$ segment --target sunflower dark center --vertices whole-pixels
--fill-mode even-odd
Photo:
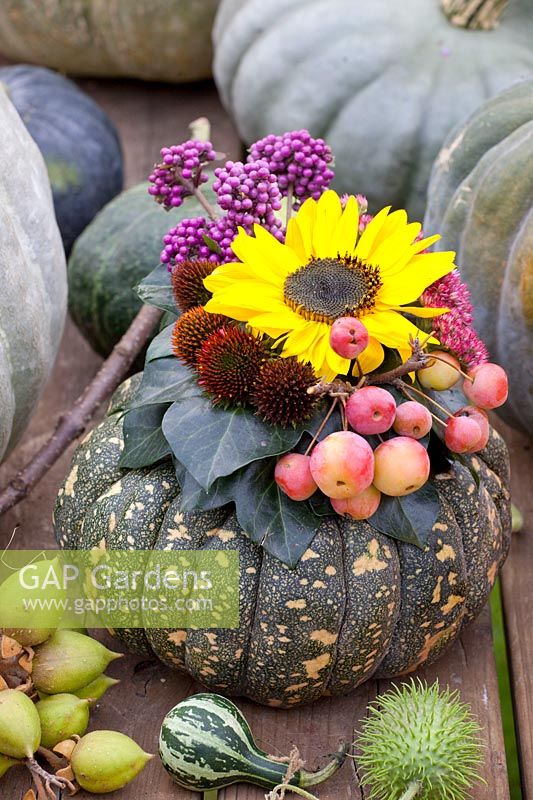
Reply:
[[[374,307],[376,295],[382,284],[378,267],[373,267],[360,259],[337,255],[337,258],[314,259],[288,276],[284,285],[284,300],[295,311],[307,319],[316,321],[332,323],[341,316],[358,316]]]

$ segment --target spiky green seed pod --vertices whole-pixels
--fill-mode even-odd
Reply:
[[[81,699],[72,694],[63,693],[50,696],[37,702],[36,708],[40,718],[42,735],[41,742],[42,746],[51,749],[58,743],[75,735],[81,736],[86,732],[89,721],[89,703],[87,699]]]
[[[40,745],[41,737],[40,719],[34,704],[25,693],[12,689],[8,689],[0,692],[0,753],[14,759],[31,758]]]
[[[470,787],[479,777],[479,767],[482,761],[479,724],[471,715],[469,706],[461,702],[457,692],[440,691],[438,683],[432,685],[411,681],[378,697],[362,727],[357,745],[361,752],[358,762],[364,774],[364,782],[370,789],[369,800],[462,800]]]
[[[120,683],[120,681],[104,674],[98,677],[88,685],[73,693],[79,698],[89,700],[89,706],[93,707],[96,703],[105,693],[111,687]]]
[[[87,685],[101,675],[112,660],[120,658],[122,654],[112,652],[100,643],[88,636],[69,630],[58,630],[52,637],[36,649],[32,677],[36,689],[47,694],[72,693]]]
[[[115,731],[98,730],[86,735],[76,744],[71,756],[71,766],[77,781],[82,788],[94,794],[103,794],[112,792],[123,787],[135,778],[144,768],[148,762],[153,756],[144,752],[137,743],[125,735]]]

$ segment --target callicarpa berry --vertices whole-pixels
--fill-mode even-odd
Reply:
[[[250,149],[249,162],[261,159],[265,160],[270,170],[276,177],[283,196],[287,196],[291,185],[294,196],[298,203],[311,197],[317,200],[328,187],[334,175],[330,165],[333,160],[331,149],[323,140],[313,138],[307,130],[297,130],[278,135],[271,134],[251,145]]]
[[[178,207],[182,205],[184,198],[191,195],[191,191],[183,184],[182,180],[196,188],[209,179],[202,171],[203,167],[216,158],[216,154],[211,143],[189,140],[181,144],[162,148],[161,152],[162,162],[155,165],[153,170],[149,177],[149,181],[153,184],[148,190],[157,202],[168,208]]]
[[[276,177],[270,170],[267,160],[254,160],[246,163],[227,161],[224,167],[215,169],[215,178],[213,189],[217,195],[219,205],[227,214],[227,218],[237,226],[241,226],[251,232],[254,223],[260,224],[274,235],[278,234],[281,239],[281,221],[277,218],[275,212],[281,209],[281,194]]]

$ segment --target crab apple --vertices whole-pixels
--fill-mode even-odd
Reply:
[[[297,453],[287,453],[280,458],[275,467],[274,477],[277,484],[285,494],[293,500],[298,501],[308,500],[317,489],[317,485],[312,476],[310,469],[310,456]]]
[[[375,466],[374,484],[382,493],[392,496],[405,496],[418,490],[427,482],[430,470],[430,460],[425,448],[415,439],[399,435],[380,444],[374,452]]]
[[[329,435],[316,445],[311,455],[310,468],[312,476],[318,486],[325,495],[333,499],[349,498],[359,494],[372,483],[374,470],[374,455],[372,449],[366,440],[355,433],[348,431],[339,431]]]
[[[393,426],[394,431],[402,436],[407,436],[415,439],[419,439],[425,436],[431,430],[432,424],[432,416],[428,409],[423,405],[416,401],[408,401],[399,405],[396,410],[396,414]]]
[[[482,409],[472,406],[466,406],[455,412],[454,417],[467,417],[475,420],[481,428],[481,437],[474,449],[467,452],[476,452],[486,446],[490,435],[490,427],[487,413]]]
[[[460,376],[460,364],[457,358],[448,352],[437,350],[428,355],[438,357],[431,360],[429,366],[421,369],[417,371],[417,376],[420,383],[424,388],[441,391],[451,388],[458,380]]]
[[[477,445],[482,442],[483,437],[483,433],[480,425],[474,417],[466,416],[453,416],[448,418],[444,438],[446,445],[451,452],[460,453],[470,453],[482,448]]]
[[[351,317],[340,317],[333,324],[330,333],[330,345],[335,352],[344,358],[352,360],[358,357],[366,348],[369,342],[369,335],[367,329],[357,318]]]
[[[356,520],[362,520],[367,519],[373,515],[379,506],[381,498],[381,492],[373,485],[371,485],[354,497],[341,499],[331,499],[332,508],[340,515],[350,517]]]
[[[484,409],[492,409],[501,406],[507,400],[508,392],[508,380],[504,369],[499,365],[492,363],[485,363],[472,368],[468,373],[470,379],[465,379],[463,383],[463,392],[470,401],[477,406]]]
[[[350,397],[346,405],[346,416],[351,427],[358,433],[364,435],[380,434],[390,429],[393,423],[396,412],[396,403],[390,392],[382,388],[374,386],[368,386],[357,390]]]

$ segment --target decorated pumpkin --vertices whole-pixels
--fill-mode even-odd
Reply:
[[[0,294],[0,461],[14,445],[24,429],[53,365],[61,337],[66,310],[66,265],[61,239],[55,218],[49,182],[43,158],[4,89],[0,85],[0,274],[2,282]]]
[[[123,179],[122,154],[117,132],[106,113],[71,81],[48,69],[23,65],[0,68],[0,83],[4,84],[11,100],[44,157],[52,188],[56,215],[67,255],[78,236],[99,210],[122,189]]]
[[[423,217],[427,185],[432,164],[443,141],[451,129],[488,98],[533,71],[533,18],[530,0],[479,0],[475,4],[464,0],[442,0],[443,9],[439,0],[411,0],[403,4],[393,0],[377,0],[365,4],[342,0],[222,0],[214,30],[214,74],[225,106],[233,117],[245,142],[290,128],[307,128],[316,136],[323,136],[336,152],[337,190],[350,193],[356,187],[367,195],[372,210],[388,204],[405,208],[416,218]]]
[[[106,357],[127,329],[142,304],[134,288],[157,264],[163,245],[163,237],[171,226],[184,217],[204,213],[195,198],[189,198],[182,208],[173,210],[168,214],[155,204],[148,194],[146,186],[143,182],[122,193],[103,209],[77,240],[68,263],[69,311],[74,321],[96,352]]]
[[[343,197],[326,188],[332,177],[332,154],[325,142],[302,130],[254,143],[247,163],[229,161],[215,169],[214,203],[201,196],[205,166],[217,156],[211,143],[192,140],[162,150],[162,162],[154,167],[149,192],[160,205],[181,208],[189,194],[200,200],[208,216],[181,221],[173,230],[161,255],[162,263],[139,285],[142,298],[171,315],[148,349],[143,375],[121,385],[105,419],[81,444],[55,504],[55,526],[58,544],[69,549],[176,551],[210,552],[226,563],[229,551],[239,553],[239,628],[222,628],[222,607],[214,609],[213,624],[189,626],[171,613],[157,620],[142,611],[141,627],[114,631],[134,651],[152,654],[223,694],[243,694],[265,704],[288,707],[351,690],[369,678],[403,675],[438,657],[483,607],[508,550],[511,529],[507,448],[484,411],[506,402],[507,380],[502,367],[488,362],[484,346],[471,327],[467,290],[458,277],[453,252],[430,251],[438,236],[421,237],[421,223],[409,223],[406,213],[385,208],[372,218],[362,195]]]
[[[193,81],[209,77],[211,73],[211,27],[219,0],[108,0],[101,2],[86,0],[65,3],[57,0],[43,4],[28,0],[7,0],[0,7],[0,53],[13,60],[27,60],[76,75],[112,77],[126,77],[177,82]]]
[[[436,160],[430,184],[425,226],[441,230],[442,238],[439,247],[456,249],[462,275],[470,287],[475,307],[475,325],[485,341],[492,357],[504,367],[510,378],[510,400],[501,410],[505,420],[529,433],[533,425],[533,377],[529,367],[533,359],[533,175],[533,80],[516,85],[482,106],[450,135]]]
[[[480,484],[466,466],[458,464],[435,479],[441,510],[424,549],[388,537],[368,523],[326,517],[294,570],[250,540],[236,520],[235,511],[229,506],[203,512],[182,510],[180,489],[170,459],[150,468],[126,470],[119,466],[123,446],[123,408],[139,381],[131,378],[119,391],[105,420],[81,443],[56,503],[55,524],[59,545],[69,549],[86,549],[103,544],[107,549],[214,550],[238,550],[240,558],[240,628],[236,630],[131,630],[116,633],[132,651],[155,655],[167,665],[188,672],[208,688],[230,695],[246,695],[261,703],[277,706],[292,706],[318,699],[322,695],[345,693],[371,677],[388,677],[404,674],[436,659],[482,609],[506,555],[510,537],[507,449],[498,433],[493,429],[487,450],[471,459]]]

